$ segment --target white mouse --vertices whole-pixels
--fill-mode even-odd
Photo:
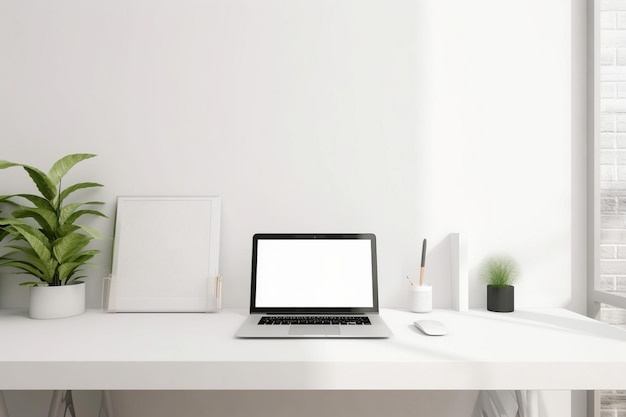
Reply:
[[[414,322],[415,326],[419,329],[425,334],[431,336],[441,336],[446,334],[447,330],[445,326],[440,322],[435,320],[419,320]]]

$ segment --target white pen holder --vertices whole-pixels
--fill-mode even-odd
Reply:
[[[412,312],[423,313],[429,313],[432,309],[432,286],[428,285],[415,285],[410,287],[410,309]]]

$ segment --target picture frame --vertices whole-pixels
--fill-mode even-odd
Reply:
[[[208,312],[217,311],[220,305],[221,289],[221,278],[219,274],[219,261],[221,198],[212,196],[182,197],[162,197],[120,196],[117,200],[111,274],[104,291],[104,309],[109,312]]]

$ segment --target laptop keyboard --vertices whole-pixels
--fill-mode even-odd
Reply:
[[[257,325],[289,325],[293,324],[302,325],[371,325],[370,319],[366,316],[263,316]]]

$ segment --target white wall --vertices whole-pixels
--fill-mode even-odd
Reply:
[[[0,133],[6,146],[3,158],[46,168],[67,152],[94,152],[100,156],[76,168],[75,180],[99,180],[107,187],[96,195],[107,203],[106,212],[113,216],[115,196],[211,194],[223,197],[221,269],[225,278],[225,307],[247,306],[251,234],[264,231],[375,232],[379,237],[381,305],[404,306],[407,275],[417,276],[421,238],[429,238],[428,278],[435,287],[435,305],[449,306],[449,232],[462,231],[469,235],[471,278],[476,281],[476,268],[488,253],[505,251],[517,256],[524,271],[516,290],[518,306],[567,305],[572,301],[570,231],[570,6],[569,2],[515,1],[340,1],[246,0],[222,1],[4,1],[0,3],[0,111],[3,116]],[[100,277],[109,273],[110,243],[106,240],[89,288],[90,306],[99,305]],[[1,173],[4,194],[21,190],[25,173],[5,171]],[[4,278],[2,305],[23,304],[24,291],[6,283]],[[484,286],[474,284],[471,305],[484,304]],[[111,237],[113,221],[96,221],[96,225]]]
[[[406,275],[417,276],[422,238],[430,239],[427,278],[435,287],[435,305],[449,307],[449,232],[468,233],[472,306],[484,306],[484,286],[478,282],[477,267],[487,254],[506,251],[518,258],[524,271],[516,289],[516,306],[565,306],[584,311],[584,283],[572,266],[572,165],[571,128],[571,2],[474,0],[393,0],[382,2],[371,0],[236,0],[222,1],[166,0],[88,1],[0,0],[0,136],[4,145],[1,158],[46,167],[66,153],[93,152],[100,156],[77,167],[72,179],[101,181],[106,188],[88,197],[106,200],[106,211],[112,219],[117,195],[220,195],[223,200],[221,267],[225,280],[225,307],[246,307],[249,294],[250,245],[252,233],[285,231],[372,232],[378,235],[381,306],[406,306]],[[110,241],[101,241],[100,269],[90,272],[89,305],[98,307],[102,277],[110,271]],[[26,294],[4,270],[0,282],[0,306],[25,306]],[[0,171],[0,194],[18,192],[27,181],[22,171]],[[113,221],[93,222],[112,237]]]

